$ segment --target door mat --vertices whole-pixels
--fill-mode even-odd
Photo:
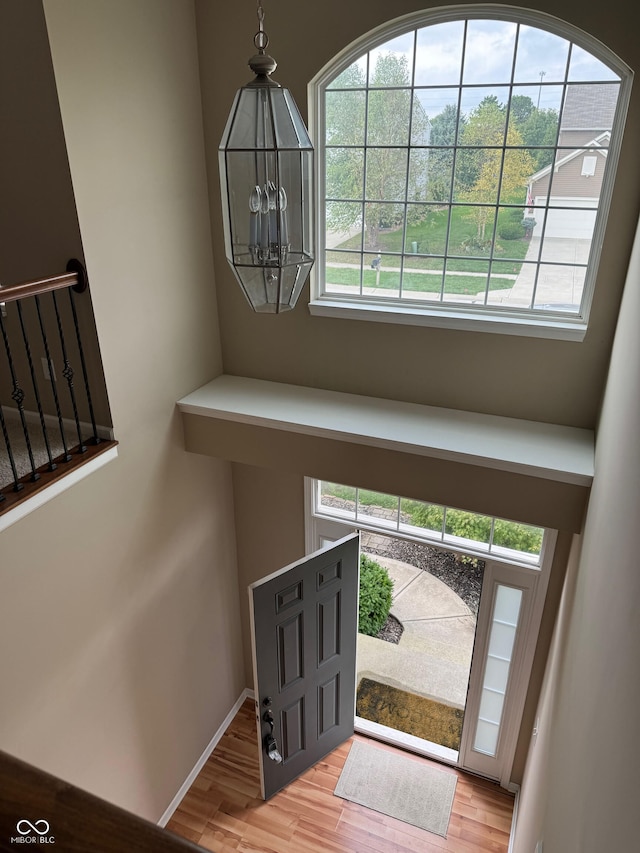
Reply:
[[[356,716],[381,724],[455,750],[459,751],[464,711],[367,678],[362,678],[358,685],[356,701]]]
[[[456,775],[433,767],[419,759],[411,758],[396,751],[383,749],[361,741],[354,741],[335,789],[335,795],[439,835],[446,837],[457,780]]]

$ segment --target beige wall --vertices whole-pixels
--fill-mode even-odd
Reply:
[[[637,524],[640,513],[640,455],[638,439],[640,428],[640,345],[637,332],[637,319],[640,314],[640,234],[639,230],[621,309],[597,443],[596,475],[580,549],[577,542],[569,567],[567,582],[540,705],[538,738],[532,741],[521,799],[514,853],[530,853],[539,839],[544,841],[544,853],[600,853],[605,850],[625,851],[637,848],[637,805],[640,794],[637,767],[640,756],[633,725],[640,697],[640,679],[638,675],[640,576],[638,569]]]
[[[584,343],[553,341],[497,335],[377,324],[358,321],[311,317],[306,306],[309,289],[305,289],[296,310],[284,316],[264,317],[251,313],[224,259],[216,157],[217,148],[235,89],[252,78],[246,63],[253,50],[252,38],[256,29],[255,4],[225,4],[224,9],[206,0],[196,0],[214,242],[225,373],[235,374],[370,395],[592,428],[602,393],[615,319],[638,210],[640,126],[640,91],[634,90],[620,168],[592,313],[592,325]],[[306,85],[330,59],[353,40],[386,20],[409,12],[442,4],[419,0],[373,0],[347,3],[329,0],[320,7],[291,0],[279,0],[265,8],[265,25],[271,40],[269,50],[279,63],[274,78],[290,88],[301,110],[306,111]],[[638,40],[629,24],[626,0],[613,0],[604,16],[599,6],[565,0],[539,0],[536,7],[594,34],[633,67],[638,65]]]
[[[2,126],[0,137],[0,285],[8,285],[64,272],[69,258],[84,258],[43,9],[41,0],[0,0],[0,119]],[[75,298],[92,392],[92,403],[98,424],[108,427],[111,423],[93,316],[90,291]],[[26,395],[25,409],[35,412],[36,406],[28,364],[22,345],[19,320],[14,306],[9,306],[6,324],[19,383]],[[58,380],[65,386],[62,376],[63,363],[57,339],[56,320],[50,296],[40,299],[40,307],[48,330],[50,350]],[[45,355],[34,305],[23,314],[38,377],[42,377],[39,360]],[[73,333],[67,342],[70,359],[77,375],[76,386],[81,421],[90,422],[90,416],[82,391],[81,362],[73,346]],[[12,405],[10,374],[4,358],[0,360],[0,396],[3,406]],[[56,412],[50,384],[42,380],[38,391],[44,410],[52,414]],[[65,416],[74,417],[71,402],[65,388],[58,396]],[[58,294],[62,316],[69,316],[69,330],[73,329],[66,295]]]
[[[224,367],[227,373],[582,427],[595,427],[604,386],[615,325],[639,207],[640,164],[636,155],[640,141],[640,92],[633,93],[588,334],[583,343],[552,341],[311,317],[307,310],[308,287],[294,312],[277,317],[257,316],[249,310],[226,263],[223,251],[216,152],[235,89],[252,77],[246,66],[256,25],[252,6],[226,6],[223,13],[208,2],[196,0],[212,220]],[[244,436],[250,428],[202,427],[189,418],[190,438],[205,443],[221,440],[232,458],[269,466],[277,459],[279,470],[234,466],[236,520],[243,534],[238,554],[241,597],[248,582],[259,576],[261,554],[272,570],[301,555],[301,478],[294,473],[311,473],[322,464],[329,471],[329,459],[319,457],[317,441],[305,449],[297,438],[289,466],[283,471],[282,454],[274,456],[275,436],[269,443],[253,432],[248,452]],[[382,0],[346,4],[330,0],[320,10],[288,0],[267,7],[265,23],[271,40],[269,49],[280,65],[273,77],[290,88],[304,113],[308,83],[331,58],[353,40],[388,19],[434,5],[423,0],[402,0],[392,5]],[[605,17],[600,10],[567,0],[539,0],[536,7],[596,35],[633,68],[638,66],[638,42],[627,23],[626,4],[616,0]],[[566,531],[560,536],[514,767],[514,780],[521,779],[572,538]],[[351,453],[342,463],[334,453],[332,478],[341,480],[337,466],[348,472],[348,482],[394,491],[389,484],[402,478],[398,465],[385,465],[385,470],[365,464],[363,453]],[[487,477],[483,494],[472,492],[473,505],[507,515],[535,496]],[[561,495],[550,498],[545,511],[557,518],[567,509]],[[466,506],[465,474],[447,503]],[[429,500],[432,480],[427,476],[411,493]],[[234,456],[233,445],[243,443],[242,454]],[[259,524],[261,536],[253,536],[253,522]],[[522,853],[531,853],[534,845],[523,845]],[[243,602],[243,622],[246,630],[246,608]]]
[[[68,258],[82,256],[82,247],[50,54],[45,20],[41,0],[0,0],[0,114],[3,118],[0,142],[0,283],[6,285],[64,271]]]
[[[0,747],[153,820],[161,815],[244,687],[239,621],[231,474],[229,464],[185,453],[175,400],[220,372],[221,366],[205,175],[193,5],[182,0],[47,0],[45,8],[73,180],[120,457],[0,535]]]
[[[253,678],[248,601],[248,585],[301,558],[305,553],[304,524],[304,491],[303,478],[298,475],[274,469],[261,468],[233,463],[233,474],[238,556],[238,579],[244,643],[244,660],[246,685],[253,687]]]

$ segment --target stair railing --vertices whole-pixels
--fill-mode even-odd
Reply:
[[[31,495],[35,485],[44,478],[47,483],[76,466],[77,459],[103,442],[97,427],[86,352],[76,301],[88,288],[84,265],[73,258],[68,262],[66,273],[0,288],[0,458],[5,464],[0,470],[0,514],[24,497],[16,497],[25,490]],[[38,455],[34,451],[35,442],[39,449]],[[75,383],[80,374],[81,383]]]

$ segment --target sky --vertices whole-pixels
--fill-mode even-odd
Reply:
[[[406,56],[409,69],[414,65],[414,43],[417,47],[415,62],[415,86],[448,86],[452,88],[423,93],[430,103],[422,102],[431,118],[448,103],[457,103],[457,88],[460,83],[460,72],[464,55],[463,85],[483,86],[478,89],[464,90],[462,108],[465,113],[474,108],[486,95],[495,94],[504,104],[509,90],[494,84],[508,84],[513,70],[513,83],[519,87],[514,93],[528,96],[541,108],[559,109],[565,77],[569,82],[615,80],[620,79],[609,67],[580,47],[573,45],[567,73],[567,64],[571,45],[568,40],[550,32],[522,24],[519,31],[515,22],[471,19],[468,23],[465,43],[463,21],[446,21],[421,28],[414,39],[414,30],[383,43],[369,52],[369,68],[373,70],[378,56],[389,53]],[[367,53],[355,61],[366,72]]]

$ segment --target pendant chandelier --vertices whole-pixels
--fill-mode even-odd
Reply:
[[[258,29],[253,42],[258,52],[248,63],[256,78],[237,91],[219,148],[219,161],[226,256],[247,299],[255,311],[265,313],[281,313],[294,307],[314,262],[313,191],[313,148],[306,128],[290,92],[271,78],[277,62],[265,52],[269,42],[264,26],[263,0],[258,0]]]

